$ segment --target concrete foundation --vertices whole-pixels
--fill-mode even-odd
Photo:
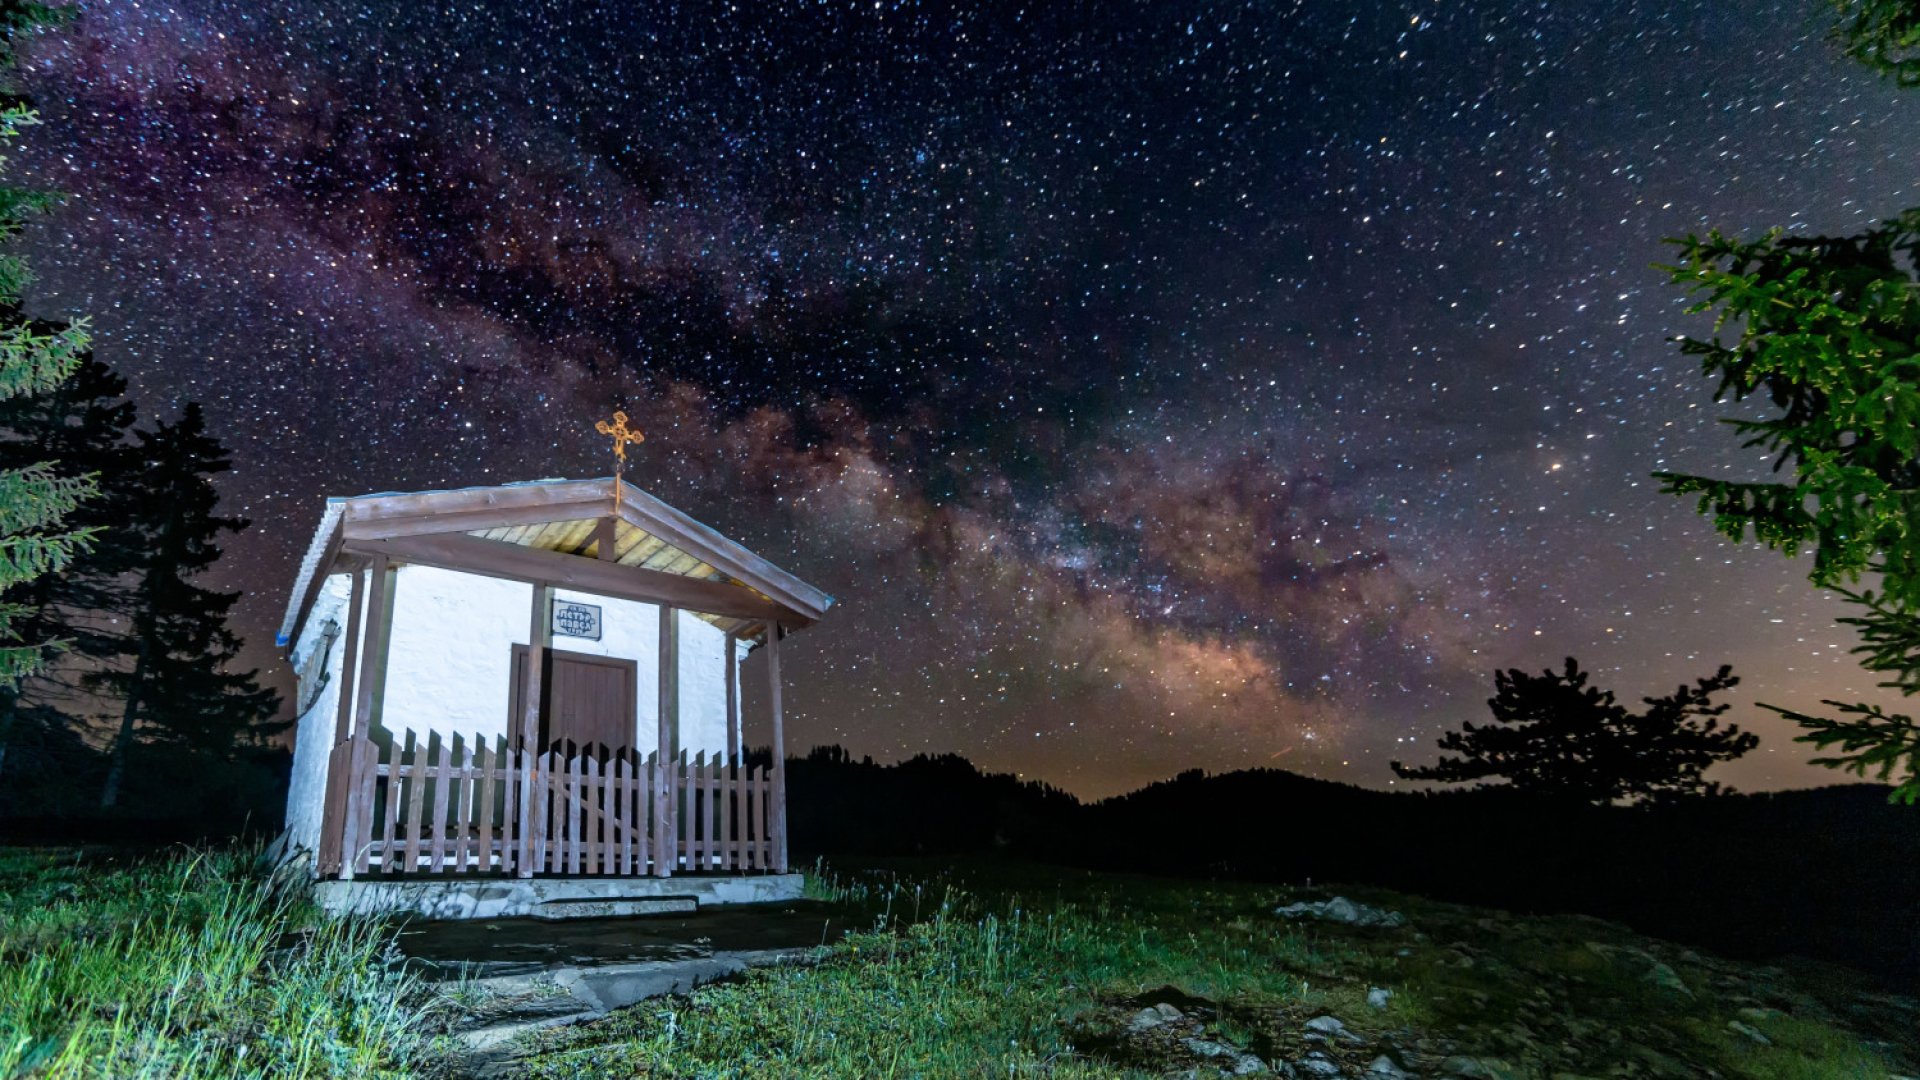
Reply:
[[[545,911],[563,910],[582,901],[614,901],[676,898],[693,900],[701,909],[717,905],[767,903],[794,900],[803,896],[802,874],[768,874],[748,876],[692,876],[668,878],[507,878],[322,881],[314,884],[314,899],[321,908],[333,914],[409,914],[431,919],[494,919],[542,915],[544,904],[558,905]]]

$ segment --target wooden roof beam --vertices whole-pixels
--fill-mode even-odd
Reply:
[[[612,500],[606,490],[579,492],[580,484],[568,484],[568,497],[556,499],[498,499],[501,493],[521,495],[523,491],[544,489],[503,489],[376,497],[346,501],[343,517],[344,534],[347,539],[372,539],[447,532],[469,532],[496,528],[599,518],[612,514]],[[427,499],[444,500],[428,504]]]
[[[419,564],[553,586],[646,603],[662,603],[691,611],[750,620],[776,620],[794,626],[816,621],[810,615],[789,608],[738,585],[637,568],[586,557],[479,538],[460,533],[433,534],[345,541],[342,549],[350,554],[383,555],[396,562]]]
[[[456,514],[492,510],[511,510],[537,506],[552,509],[570,504],[598,504],[612,496],[609,480],[591,480],[547,482],[427,492],[365,495],[344,499],[346,521],[356,522],[431,515]],[[599,516],[593,510],[578,515],[586,517]]]
[[[599,518],[611,513],[611,500],[600,500],[589,503],[489,509],[451,513],[431,513],[356,519],[350,513],[343,522],[344,533],[347,539],[365,540],[428,534],[477,532],[489,529]]]

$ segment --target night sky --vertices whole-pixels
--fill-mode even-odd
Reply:
[[[284,687],[272,636],[324,496],[607,474],[611,457],[591,423],[621,405],[647,433],[629,477],[839,597],[830,618],[791,643],[789,747],[833,741],[883,759],[946,750],[1092,796],[1178,772],[1268,765],[1384,787],[1390,758],[1426,760],[1441,729],[1484,716],[1495,667],[1554,665],[1572,653],[1630,703],[1731,662],[1743,677],[1730,717],[1762,734],[1761,749],[1717,775],[1745,789],[1831,781],[1756,700],[1804,708],[1871,688],[1801,563],[1719,540],[1688,503],[1658,494],[1652,470],[1765,472],[1714,420],[1709,384],[1665,339],[1692,324],[1660,271],[1661,238],[1707,227],[1848,231],[1914,203],[1920,104],[1849,64],[1823,39],[1824,2],[1116,5],[761,4],[115,2],[32,50],[30,83],[48,123],[25,138],[24,173],[75,198],[30,235],[36,313],[93,315],[100,356],[128,375],[148,412],[199,399],[238,460],[223,490],[256,525],[229,545],[221,580],[246,590],[239,627]]]

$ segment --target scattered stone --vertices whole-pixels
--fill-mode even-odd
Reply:
[[[1759,1045],[1765,1046],[1772,1045],[1771,1040],[1755,1027],[1740,1020],[1730,1020],[1727,1025],[1730,1030],[1746,1038]]]
[[[1373,1060],[1368,1067],[1366,1075],[1370,1077],[1378,1077],[1384,1080],[1411,1080],[1411,1075],[1403,1069],[1390,1057],[1386,1055],[1380,1055]]]
[[[1673,991],[1691,1000],[1694,995],[1677,973],[1667,964],[1656,961],[1642,974],[1642,979],[1659,987]]]
[[[1159,1027],[1168,1023],[1184,1019],[1184,1014],[1177,1008],[1167,1003],[1160,1003],[1140,1010],[1128,1021],[1128,1029],[1136,1033]]]
[[[1295,1063],[1298,1072],[1310,1077],[1339,1077],[1343,1075],[1339,1066],[1324,1054],[1314,1050]]]
[[[1643,949],[1589,941],[1584,944],[1588,950],[1614,964],[1639,968],[1641,980],[1692,1000],[1694,994],[1673,968]]]
[[[1316,1036],[1325,1040],[1337,1039],[1354,1044],[1364,1044],[1365,1040],[1347,1028],[1341,1020],[1331,1015],[1322,1015],[1309,1020],[1304,1026],[1310,1039]]]
[[[1312,918],[1351,925],[1373,927],[1398,927],[1405,924],[1404,916],[1396,911],[1389,911],[1354,902],[1337,896],[1329,900],[1318,902],[1299,902],[1275,909],[1275,914],[1288,919]]]
[[[1443,1060],[1441,1067],[1448,1076],[1469,1080],[1521,1080],[1522,1073],[1510,1064],[1500,1059],[1460,1056],[1456,1055]]]
[[[1366,999],[1367,1004],[1374,1009],[1384,1010],[1387,1006],[1392,995],[1388,989],[1375,987],[1369,990]]]
[[[1322,1015],[1311,1019],[1304,1025],[1306,1030],[1320,1033],[1324,1035],[1337,1036],[1347,1033],[1344,1023],[1334,1016],[1328,1015]]]
[[[1202,1038],[1188,1038],[1181,1041],[1189,1050],[1203,1057],[1232,1059],[1225,1067],[1229,1069],[1232,1075],[1251,1075],[1267,1072],[1266,1063],[1258,1057],[1230,1044]]]
[[[1780,1010],[1764,1007],[1754,1007],[1750,1006],[1737,1009],[1737,1015],[1748,1022],[1759,1022],[1779,1017],[1784,1015]]]

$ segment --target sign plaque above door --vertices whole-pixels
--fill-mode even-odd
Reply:
[[[595,640],[600,640],[602,635],[602,610],[601,606],[556,599],[552,603],[551,630],[554,635]]]

